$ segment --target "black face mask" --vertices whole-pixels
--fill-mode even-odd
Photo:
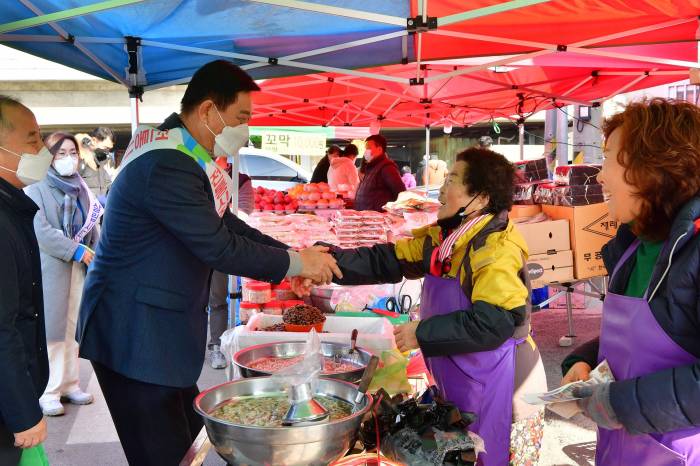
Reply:
[[[467,217],[473,213],[478,211],[472,211],[468,213],[464,213],[469,206],[478,198],[481,193],[478,193],[467,205],[459,209],[456,214],[451,217],[443,219],[438,219],[437,224],[439,226],[444,230],[452,230],[456,228],[461,224],[465,217]]]
[[[110,153],[107,149],[96,148],[94,152],[95,153],[95,157],[98,162],[103,162],[109,158]]]

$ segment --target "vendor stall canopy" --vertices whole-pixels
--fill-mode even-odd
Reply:
[[[256,124],[318,124],[365,125],[372,121],[393,120],[392,125],[464,124],[495,115],[519,118],[547,106],[574,103],[591,104],[616,93],[684,79],[689,69],[697,67],[697,35],[700,0],[448,0],[12,0],[5,0],[0,15],[0,43],[125,85],[134,97],[154,88],[187,82],[196,69],[213,59],[224,58],[243,66],[255,79],[286,78],[263,83],[268,96],[260,95]]]

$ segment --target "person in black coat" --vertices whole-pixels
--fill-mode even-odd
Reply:
[[[212,161],[212,157],[234,156],[248,141],[247,121],[252,117],[251,92],[260,89],[243,70],[227,61],[219,60],[204,65],[194,74],[183,97],[180,114],[173,114],[158,128],[140,127],[132,138],[110,192],[101,237],[85,285],[76,334],[82,357],[91,361],[130,465],[177,466],[203,425],[191,404],[198,393],[196,383],[203,366],[207,332],[207,305],[212,271],[277,283],[287,276],[302,276],[327,284],[339,270],[326,248],[311,248],[297,252],[252,228],[230,212],[232,182],[224,170]]]
[[[46,347],[40,255],[32,222],[39,207],[20,189],[29,183],[38,181],[46,175],[52,157],[43,144],[37,123],[31,111],[15,100],[0,95],[0,258],[0,361],[0,465],[13,465],[19,462],[22,448],[34,447],[45,440],[47,432],[39,400],[48,382],[48,360]]]
[[[310,183],[328,183],[328,173],[330,166],[330,162],[329,155],[334,154],[341,155],[341,150],[338,146],[334,145],[328,149],[327,154],[319,161],[314,170],[311,178]]]

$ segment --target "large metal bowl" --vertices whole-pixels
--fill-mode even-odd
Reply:
[[[212,388],[201,393],[194,401],[194,410],[203,417],[210,441],[220,456],[231,465],[239,466],[248,465],[277,465],[292,466],[311,465],[316,466],[327,465],[345,455],[355,443],[362,418],[369,411],[372,401],[371,395],[366,395],[356,407],[356,411],[348,417],[336,421],[291,427],[261,427],[237,425],[213,417],[209,414],[223,402],[239,396],[275,394],[281,391],[279,383],[269,376],[232,381]],[[347,382],[320,378],[316,394],[336,397],[354,404],[357,387]]]
[[[291,341],[289,342],[267,343],[246,348],[234,354],[233,361],[245,378],[273,375],[271,373],[249,367],[250,363],[264,357],[293,357],[304,353],[306,343],[302,341]],[[343,354],[339,359],[345,362],[349,362],[359,365],[355,371],[321,374],[326,378],[349,381],[355,383],[359,382],[372,354],[362,348],[357,348],[357,354],[345,355],[350,346],[332,342],[321,342],[321,353],[325,356],[331,357]]]

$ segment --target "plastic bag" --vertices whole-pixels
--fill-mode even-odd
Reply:
[[[27,448],[22,450],[22,454],[18,466],[49,466],[49,461],[44,449],[43,444],[41,444],[31,448]]]
[[[369,388],[369,392],[375,392],[382,388],[392,396],[401,393],[410,393],[412,389],[407,377],[407,373],[408,359],[397,349],[391,349],[393,350],[383,351],[381,357],[382,366],[376,370]]]
[[[359,312],[364,310],[366,305],[372,305],[380,299],[384,297],[388,297],[393,296],[393,285],[368,285],[364,286],[345,287],[335,290],[331,299],[331,305],[336,311],[347,312]]]
[[[273,374],[272,378],[287,390],[291,397],[291,392],[290,387],[303,385],[308,383],[311,387],[311,392],[316,393],[319,378],[322,370],[323,364],[321,349],[321,343],[316,331],[313,329],[308,333],[302,359],[298,362],[282,369]]]

